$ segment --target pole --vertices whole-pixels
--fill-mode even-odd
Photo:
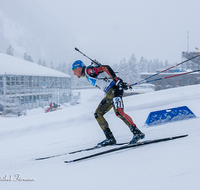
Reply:
[[[166,69],[159,72],[144,79],[138,82],[134,83],[128,86],[130,86],[137,85],[143,83],[143,82],[146,83],[143,81],[147,81],[146,80],[158,75],[161,73],[162,73],[175,67],[182,64],[195,58],[199,56],[200,56],[200,55],[196,55],[198,56],[195,56],[191,58],[177,64]]]
[[[199,72],[200,70],[195,70],[193,71],[187,72],[173,75],[159,78],[150,80],[144,82],[142,83],[147,83],[156,81],[165,79],[174,77],[188,74],[196,72]]]
[[[187,37],[187,51],[189,54],[189,32],[188,30]]]

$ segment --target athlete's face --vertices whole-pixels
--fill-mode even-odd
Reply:
[[[80,67],[78,68],[74,70],[73,69],[74,75],[76,75],[79,79],[81,76],[82,68]]]

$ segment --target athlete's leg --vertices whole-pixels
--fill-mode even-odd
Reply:
[[[109,95],[112,94],[112,91],[108,91],[106,96],[107,97],[103,98],[96,110],[94,115],[97,121],[104,133],[106,137],[106,140],[102,141],[103,142],[98,143],[98,146],[104,146],[116,144],[116,141],[109,127],[108,123],[103,116],[112,108],[112,105],[111,100]]]
[[[115,97],[112,102],[113,104],[113,108],[116,115],[117,116],[124,121],[125,124],[130,127],[132,124],[133,128],[135,125],[132,119],[129,115],[124,112],[124,106],[123,101],[121,97]]]
[[[136,126],[133,121],[131,117],[125,113],[124,112],[124,106],[122,98],[118,97],[114,97],[116,98],[113,98],[113,108],[115,112],[116,116],[117,116],[124,121],[124,123],[128,126],[130,130],[133,134],[133,138],[130,142],[130,144],[136,143],[139,140],[144,138],[145,136]]]
[[[109,111],[112,107],[111,101],[106,97],[104,98],[103,98],[96,110],[94,115],[98,123],[104,132],[105,130],[105,129],[109,128],[109,127],[108,123],[103,116],[103,115]]]

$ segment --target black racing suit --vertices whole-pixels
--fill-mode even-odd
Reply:
[[[136,126],[133,122],[131,117],[125,113],[124,112],[124,106],[122,98],[124,92],[117,84],[116,86],[117,82],[118,79],[115,74],[113,70],[107,65],[103,65],[98,67],[90,66],[86,68],[85,69],[85,74],[89,82],[90,82],[95,86],[101,88],[98,84],[97,80],[108,82],[108,87],[104,88],[102,88],[106,94],[105,96],[100,103],[96,110],[94,115],[98,123],[102,129],[104,131],[109,128],[108,122],[107,122],[103,116],[113,107],[114,111],[116,115],[117,116],[124,121],[124,122],[129,128],[134,127]],[[106,77],[102,77],[102,73],[103,73],[105,72],[107,76]]]

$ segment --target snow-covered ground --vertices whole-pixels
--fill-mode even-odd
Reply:
[[[181,106],[188,106],[198,118],[200,116],[200,85],[190,86],[147,93],[124,98],[125,108],[125,112],[131,116],[136,124],[146,135],[146,139],[150,139],[166,137],[184,134],[189,134],[189,136],[181,139],[149,145],[133,149],[126,150],[75,163],[66,164],[62,161],[94,153],[96,151],[85,152],[74,155],[66,155],[46,160],[36,161],[35,158],[68,152],[93,146],[105,138],[103,133],[95,120],[93,115],[97,106],[104,95],[99,89],[81,90],[81,103],[74,106],[67,106],[57,112],[46,113],[41,109],[27,111],[29,115],[16,118],[0,118],[0,189],[13,190],[59,189],[74,190],[134,190],[198,190],[200,186],[200,118],[186,120],[152,127],[143,127],[149,113],[153,111]],[[118,142],[125,142],[131,140],[132,136],[128,128],[112,111],[105,115]]]

